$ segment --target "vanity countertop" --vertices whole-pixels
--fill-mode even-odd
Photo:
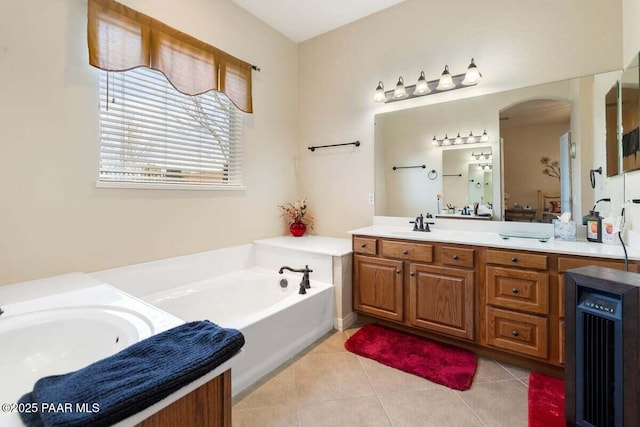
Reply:
[[[431,232],[412,231],[412,226],[406,224],[410,218],[403,218],[387,220],[382,220],[390,217],[376,217],[374,225],[349,231],[350,235],[358,235],[409,240],[463,244],[540,252],[547,252],[571,255],[598,257],[617,259],[624,259],[624,252],[621,245],[612,245],[581,240],[573,242],[556,240],[552,237],[544,243],[533,238],[522,238],[512,237],[504,240],[498,233],[507,232],[539,232],[553,236],[553,228],[548,224],[535,224],[492,221],[469,221],[436,219],[435,225],[431,226]],[[640,260],[640,250],[627,247],[628,259],[633,260]]]

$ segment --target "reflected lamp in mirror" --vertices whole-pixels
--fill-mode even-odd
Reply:
[[[424,71],[421,72],[415,85],[405,86],[404,81],[402,76],[400,76],[394,90],[385,91],[383,82],[379,81],[375,92],[374,101],[387,103],[405,99],[408,99],[471,86],[478,84],[482,77],[475,63],[473,57],[470,64],[467,69],[466,73],[452,76],[447,65],[439,79],[427,81]]]
[[[452,145],[458,145],[478,143],[484,143],[489,142],[489,137],[485,129],[480,137],[475,137],[471,131],[468,137],[462,137],[458,131],[456,138],[448,138],[447,133],[443,139],[439,139],[434,135],[432,142],[432,146],[436,147]]]
[[[486,153],[482,151],[479,153],[472,152],[471,157],[475,158],[475,160],[479,160],[482,158],[486,160],[490,159],[492,154],[493,153],[489,152]]]

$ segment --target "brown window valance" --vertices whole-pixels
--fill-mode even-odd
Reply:
[[[178,91],[188,95],[197,95],[213,89],[225,93],[241,111],[252,113],[251,78],[252,65],[148,16],[112,0],[88,0],[88,35],[89,63],[93,66],[108,71],[124,71],[143,66],[161,71]]]

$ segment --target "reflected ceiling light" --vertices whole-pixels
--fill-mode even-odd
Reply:
[[[453,89],[456,86],[453,82],[453,80],[448,68],[448,65],[445,65],[445,68],[439,80],[439,82],[436,88],[437,90],[442,91]]]
[[[408,96],[407,92],[404,86],[404,81],[402,77],[403,76],[400,76],[396,85],[394,92],[393,97],[397,99],[400,98],[404,98]]]
[[[382,102],[386,100],[385,90],[384,89],[384,85],[382,81],[379,81],[378,85],[375,92],[374,99],[375,102]]]
[[[452,75],[449,71],[448,65],[446,65],[442,74],[439,79],[427,81],[424,71],[421,71],[418,79],[414,85],[405,86],[404,81],[402,76],[400,76],[394,90],[385,91],[383,82],[379,81],[375,91],[374,100],[377,102],[391,102],[423,96],[435,94],[443,91],[459,89],[469,86],[477,84],[482,77],[478,71],[473,58],[465,74]],[[463,142],[471,143],[468,140]]]
[[[456,145],[469,144],[483,142],[488,142],[489,140],[488,136],[485,130],[481,137],[475,137],[471,131],[468,137],[462,137],[458,131],[456,138],[448,138],[447,133],[443,139],[438,139],[435,134],[432,140],[432,145],[435,147],[446,145]],[[489,159],[491,155],[491,151],[488,153],[480,152],[479,154],[473,153],[470,155],[477,160],[484,156],[485,159]]]
[[[416,84],[414,94],[423,95],[425,95],[431,92],[429,88],[428,83],[425,76],[424,71],[421,71],[421,72]]]
[[[477,84],[481,80],[482,76],[479,71],[472,57],[470,65],[469,65],[463,81],[462,80],[462,85],[468,86]]]

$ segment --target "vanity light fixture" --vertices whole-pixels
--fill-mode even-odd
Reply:
[[[431,92],[429,88],[428,83],[425,76],[424,71],[421,71],[421,72],[416,84],[414,93],[420,95],[425,95]]]
[[[442,74],[439,79],[427,81],[424,71],[421,71],[417,81],[415,85],[405,86],[404,81],[402,76],[400,76],[394,90],[385,91],[383,82],[379,81],[375,91],[374,101],[379,102],[385,102],[385,103],[439,93],[445,91],[459,89],[477,84],[481,79],[481,75],[478,70],[473,58],[465,74],[451,75],[447,64]]]
[[[409,95],[408,94],[405,88],[404,83],[403,77],[400,76],[396,85],[395,89],[393,93],[393,97],[396,99],[400,99],[405,98]]]
[[[455,87],[453,80],[448,68],[448,65],[445,65],[445,68],[440,78],[437,86],[436,89],[440,91],[444,91],[452,89]]]
[[[484,143],[489,142],[489,137],[485,130],[481,137],[475,137],[471,131],[468,137],[461,137],[459,131],[456,137],[449,139],[447,133],[443,139],[439,139],[434,135],[432,141],[432,146],[437,147],[451,145],[457,145],[479,143]],[[479,156],[486,156],[483,158],[488,159],[491,153],[486,153],[482,152]],[[480,157],[477,157],[476,160],[480,160]],[[472,156],[476,156],[473,153]]]
[[[479,165],[478,163],[478,168],[482,170],[492,170],[492,164],[488,163],[480,163]]]
[[[485,153],[486,152],[477,153],[473,152],[471,155],[471,157],[475,158],[475,160],[480,160],[481,157],[487,160],[491,157],[491,152]]]
[[[478,83],[482,77],[475,63],[473,57],[467,70],[464,80],[462,81],[462,85],[467,86],[474,85]]]
[[[476,141],[476,139],[472,132],[471,131],[469,135],[466,139],[465,143],[469,144],[471,143],[475,143]]]
[[[381,102],[385,101],[386,98],[383,81],[379,81],[378,85],[375,92],[374,99],[375,102]]]

